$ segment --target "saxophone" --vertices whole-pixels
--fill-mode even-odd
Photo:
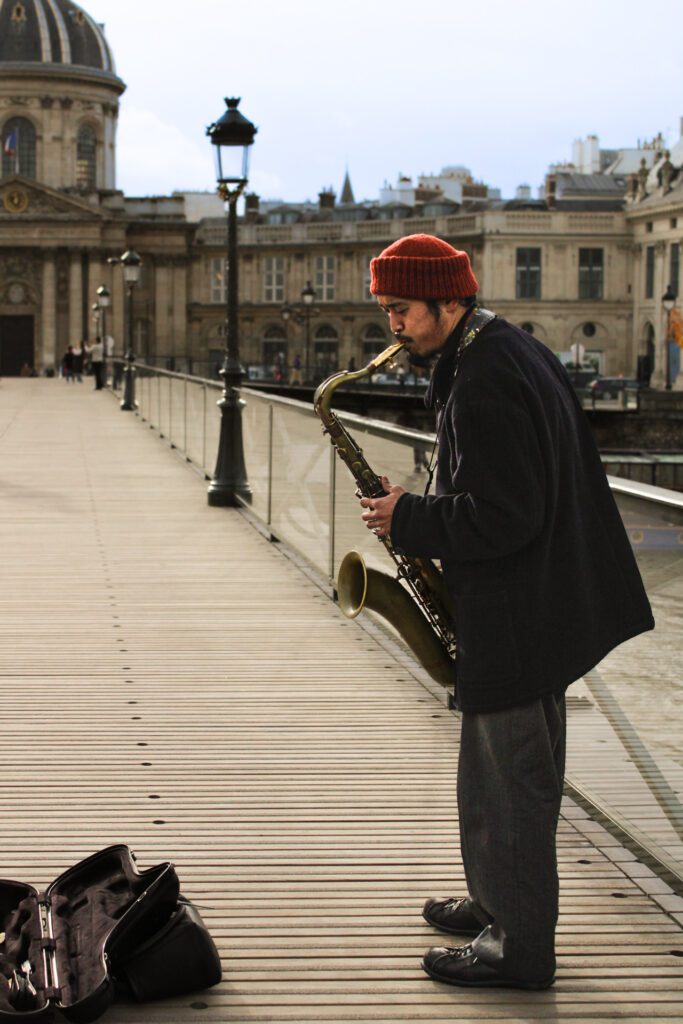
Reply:
[[[346,617],[355,618],[365,606],[385,617],[401,635],[430,676],[445,687],[455,683],[455,626],[452,611],[441,573],[431,561],[407,557],[395,550],[389,537],[380,537],[381,541],[397,567],[397,578],[367,567],[361,555],[355,551],[348,552],[340,566],[337,584],[338,604]],[[332,395],[338,387],[348,382],[371,376],[379,368],[392,361],[404,346],[401,341],[388,347],[363,368],[357,371],[341,371],[330,376],[319,385],[314,396],[314,410],[323,423],[323,432],[329,434],[332,444],[356,481],[358,497],[378,498],[386,495],[379,478],[370,467],[361,449],[331,409]]]

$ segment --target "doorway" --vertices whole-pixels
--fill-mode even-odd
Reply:
[[[0,316],[0,376],[20,376],[23,367],[27,366],[32,372],[34,368],[34,316]]]

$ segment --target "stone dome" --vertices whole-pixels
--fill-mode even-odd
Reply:
[[[85,71],[117,80],[112,53],[105,38],[102,26],[97,23],[80,7],[71,0],[0,0],[0,74],[5,75],[17,72],[28,72],[37,65],[41,65],[41,72],[52,71],[59,73]]]

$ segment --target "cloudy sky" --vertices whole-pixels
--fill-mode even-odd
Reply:
[[[540,185],[549,163],[570,159],[573,139],[597,133],[604,148],[632,146],[661,132],[670,143],[678,139],[683,106],[683,73],[678,44],[683,33],[683,4],[678,0],[575,0],[566,4],[543,0],[442,0],[375,2],[371,0],[245,0],[87,0],[83,5],[104,27],[127,90],[122,98],[118,148],[119,186],[129,195],[165,194],[174,190],[213,190],[213,159],[204,128],[224,112],[223,96],[242,96],[241,110],[259,129],[252,154],[250,186],[263,197],[303,201],[330,184],[339,192],[347,166],[357,199],[375,198],[386,179],[437,172],[445,165],[466,165],[475,177],[511,196],[518,184]]]

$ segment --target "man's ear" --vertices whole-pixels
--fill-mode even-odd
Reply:
[[[445,312],[449,314],[452,314],[456,312],[459,306],[460,300],[458,299],[452,299],[446,301],[442,304]]]

